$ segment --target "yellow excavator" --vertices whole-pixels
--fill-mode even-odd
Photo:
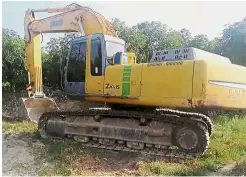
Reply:
[[[213,127],[212,119],[204,112],[220,109],[246,109],[246,68],[232,63],[228,58],[194,48],[184,48],[158,51],[154,52],[150,62],[137,64],[135,54],[126,52],[125,41],[117,37],[117,33],[112,25],[100,14],[87,7],[83,7],[77,4],[73,4],[66,7],[31,10],[26,11],[24,25],[26,45],[26,59],[29,82],[27,90],[30,97],[22,99],[29,118],[38,123],[38,131],[42,138],[48,139],[63,138],[71,138],[82,143],[86,146],[120,151],[137,152],[160,156],[169,156],[181,158],[199,157],[207,152]],[[57,33],[59,32],[81,32],[81,36],[73,40],[66,59],[66,65],[64,69],[64,80],[65,90],[69,98],[95,102],[106,103],[106,107],[94,107],[87,109],[81,107],[81,111],[61,111],[52,98],[46,97],[43,91],[40,33]],[[61,13],[39,20],[35,19],[35,12]]]

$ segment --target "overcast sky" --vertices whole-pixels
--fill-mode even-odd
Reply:
[[[198,34],[206,34],[211,39],[220,36],[225,24],[236,22],[241,20],[246,17],[246,1],[237,1],[226,2],[219,1],[215,2],[211,1],[204,2],[200,1],[175,1],[110,1],[79,1],[75,2],[83,6],[88,6],[105,16],[109,20],[116,17],[123,21],[125,21],[127,25],[131,26],[144,21],[160,21],[165,24],[170,28],[177,30],[181,30],[182,28],[186,28],[192,33],[192,37]],[[23,25],[25,12],[28,8],[33,9],[37,9],[51,7],[63,7],[73,2],[71,1],[46,1],[38,2],[40,1],[10,2],[5,1],[2,5],[3,11],[2,10],[3,19],[2,24],[4,28],[9,28],[14,30],[23,37],[24,35],[24,27]],[[54,34],[44,34],[44,43],[48,41],[50,37],[59,36]],[[42,18],[47,16],[47,14],[40,13],[37,17]]]

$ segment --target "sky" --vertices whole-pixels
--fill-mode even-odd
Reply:
[[[25,12],[28,8],[33,9],[38,9],[52,7],[63,7],[74,2],[83,6],[87,6],[100,13],[110,20],[113,18],[118,18],[122,21],[125,21],[127,25],[131,26],[144,21],[159,21],[168,25],[168,27],[177,30],[184,28],[188,29],[191,33],[193,37],[198,34],[206,34],[209,39],[220,36],[226,24],[231,24],[241,20],[246,17],[246,13],[245,9],[246,5],[246,1],[203,1],[205,2],[199,1],[76,1],[12,1],[4,1],[2,4],[2,27],[11,29],[16,31],[20,36],[24,37],[24,16]],[[49,41],[50,37],[57,37],[62,35],[60,34],[44,34],[44,41],[42,45]],[[39,19],[49,16],[51,14],[39,13],[35,15]]]

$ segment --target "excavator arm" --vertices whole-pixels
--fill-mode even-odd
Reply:
[[[53,33],[76,32],[81,32],[81,36],[86,36],[92,34],[98,34],[98,33],[107,35],[117,37],[117,34],[112,24],[100,14],[87,7],[83,7],[77,4],[73,4],[66,7],[58,8],[37,9],[27,10],[25,14],[24,25],[25,36],[26,46],[25,50],[26,56],[26,68],[28,72],[28,77],[29,83],[27,87],[27,90],[29,98],[22,98],[20,109],[20,117],[26,116],[33,121],[37,122],[39,117],[45,112],[51,110],[57,110],[58,108],[54,100],[46,97],[43,91],[42,74],[41,46],[40,41],[40,35],[43,33]],[[37,20],[35,17],[35,12],[60,13],[46,18]]]

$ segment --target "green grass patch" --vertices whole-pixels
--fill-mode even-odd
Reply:
[[[15,135],[26,134],[32,134],[36,132],[37,130],[37,124],[27,121],[3,121],[2,124],[2,129],[4,133]]]
[[[170,175],[174,176],[178,174],[178,175],[182,176],[187,175],[192,175],[191,170],[192,172],[192,169],[184,164],[180,163],[168,163],[160,161],[155,161],[157,162],[153,162],[143,163],[139,164],[139,170],[141,175],[149,176],[156,175]]]

